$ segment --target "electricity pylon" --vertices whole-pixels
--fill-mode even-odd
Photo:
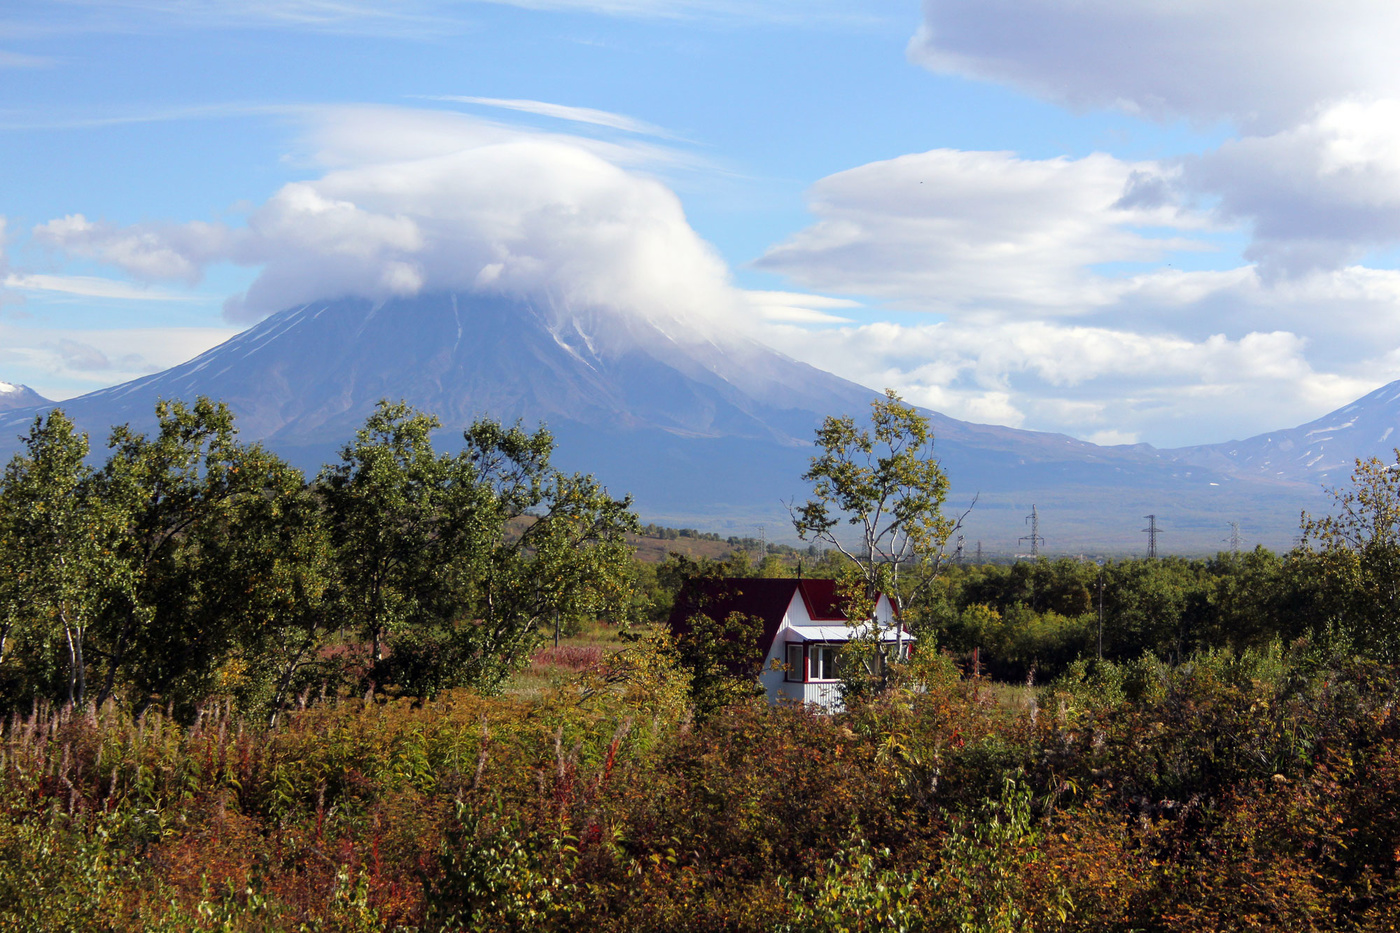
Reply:
[[[1152,559],[1157,557],[1157,537],[1161,532],[1156,523],[1156,514],[1144,516],[1149,520],[1149,527],[1141,530],[1149,535],[1149,542],[1147,554],[1147,558]]]
[[[1043,543],[1044,539],[1038,534],[1038,514],[1036,506],[1033,504],[1031,516],[1027,516],[1025,521],[1030,524],[1032,530],[1030,536],[1024,536],[1018,539],[1018,543],[1029,540],[1031,544],[1031,554],[1033,559],[1038,559],[1039,553],[1039,546]]]

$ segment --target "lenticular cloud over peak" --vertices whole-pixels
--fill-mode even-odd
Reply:
[[[381,301],[431,292],[472,292],[522,298],[561,317],[601,308],[643,318],[675,336],[704,337],[738,324],[742,303],[721,258],[690,228],[678,197],[660,181],[556,135],[517,133],[513,138],[487,133],[455,150],[335,168],[316,180],[288,183],[250,213],[241,229],[206,223],[112,226],[74,215],[36,227],[36,238],[63,251],[115,265],[142,279],[194,278],[210,263],[224,261],[262,267],[248,291],[227,300],[224,313],[231,321],[250,322],[281,309],[313,300],[355,297]]]

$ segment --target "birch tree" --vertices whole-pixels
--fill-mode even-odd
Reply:
[[[78,433],[62,411],[55,409],[46,416],[37,416],[24,440],[25,450],[10,461],[3,477],[4,546],[11,569],[5,639],[12,627],[26,630],[30,638],[49,643],[58,639],[66,656],[66,702],[80,705],[86,700],[88,660],[86,653],[89,628],[100,611],[102,596],[109,578],[118,571],[112,560],[113,513],[110,504],[94,493],[93,472],[84,462],[88,452],[87,435]]]
[[[868,426],[849,416],[826,418],[816,433],[817,454],[802,479],[812,484],[812,496],[803,504],[788,503],[794,527],[801,539],[827,545],[844,557],[849,574],[845,590],[848,618],[854,626],[872,617],[878,593],[886,593],[902,619],[906,607],[924,595],[940,568],[947,542],[962,520],[945,517],[943,510],[949,483],[933,452],[933,432],[927,419],[890,389],[883,399],[872,402]],[[872,625],[866,666],[882,687],[887,678],[889,651]],[[897,627],[895,655],[903,655],[903,624]]]

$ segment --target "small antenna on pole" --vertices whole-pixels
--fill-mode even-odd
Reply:
[[[1145,516],[1149,521],[1149,527],[1141,530],[1149,535],[1149,540],[1147,555],[1148,560],[1157,558],[1157,537],[1161,532],[1156,523],[1156,516],[1153,514]]]
[[[1038,512],[1036,507],[1033,503],[1032,514],[1026,518],[1025,522],[1031,525],[1031,535],[1018,538],[1018,543],[1029,540],[1031,544],[1031,555],[1033,560],[1038,559],[1039,553],[1039,546],[1043,543],[1044,539],[1038,534]]]

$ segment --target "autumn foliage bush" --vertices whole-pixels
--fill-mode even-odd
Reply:
[[[1277,647],[1238,654],[1211,652],[1174,666],[1148,658],[1128,664],[1080,665],[1021,705],[935,656],[918,660],[901,689],[832,717],[799,707],[740,702],[693,721],[640,654],[619,674],[593,671],[530,700],[450,690],[432,702],[375,698],[316,701],[271,726],[241,717],[227,702],[207,704],[188,725],[153,707],[137,717],[113,704],[76,709],[38,705],[6,722],[0,768],[0,928],[32,930],[1162,930],[1389,930],[1400,904],[1400,725],[1393,668]]]

